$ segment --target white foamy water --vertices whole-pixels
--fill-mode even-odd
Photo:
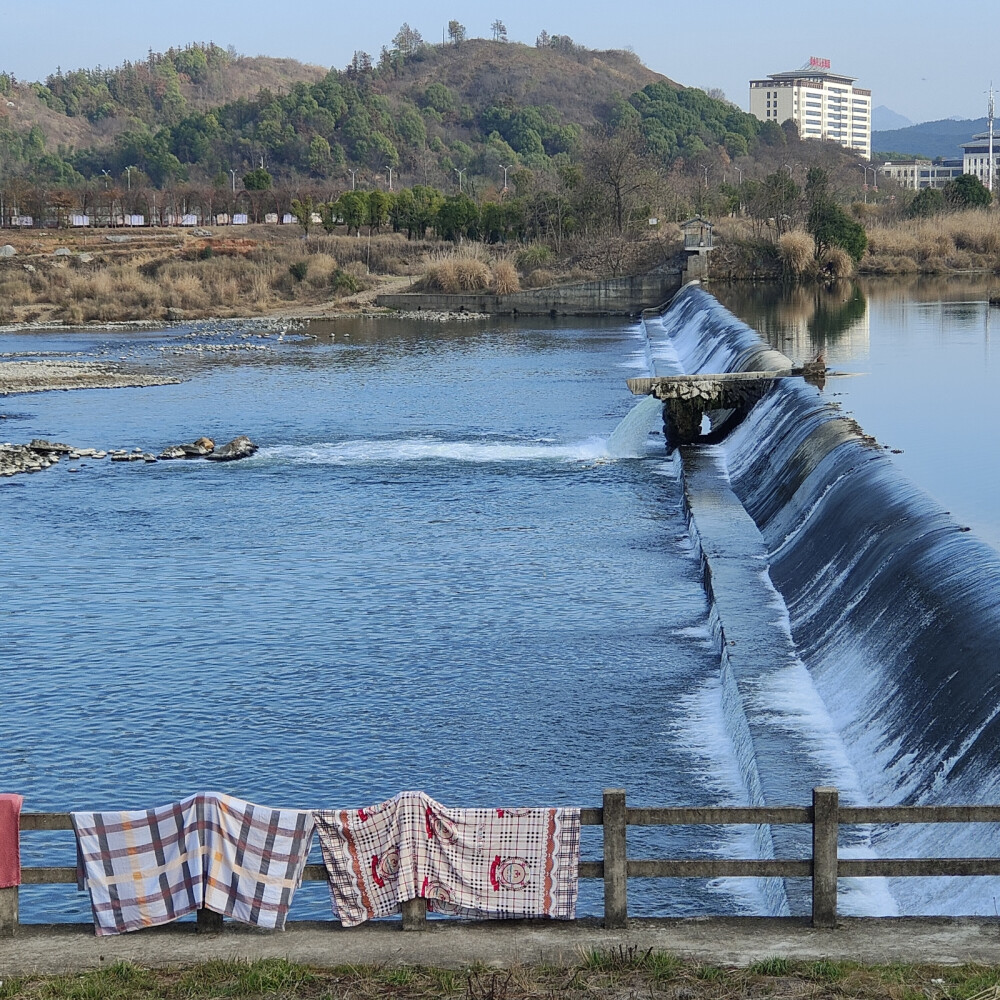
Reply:
[[[260,462],[329,465],[345,465],[415,463],[433,461],[472,463],[542,462],[563,463],[589,463],[610,459],[607,439],[596,437],[569,443],[546,442],[450,441],[433,437],[422,437],[409,439],[361,439],[300,445],[281,445],[262,448],[251,461]]]

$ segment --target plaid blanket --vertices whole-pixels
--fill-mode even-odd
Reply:
[[[314,826],[311,813],[263,807],[222,794],[202,792],[175,803],[143,811],[105,812],[73,812],[72,819],[77,838],[79,887],[89,887],[97,936],[115,934],[169,922],[203,907],[245,923],[281,930],[306,862]]]
[[[449,809],[420,792],[406,792],[366,809],[316,812],[315,817],[334,907],[344,926],[353,926],[371,918],[395,913],[402,901],[420,897],[427,899],[429,911],[445,914],[493,918],[528,917],[574,918],[577,897],[580,827],[578,809]]]

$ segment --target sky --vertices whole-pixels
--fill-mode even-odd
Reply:
[[[19,80],[41,80],[57,70],[115,66],[173,46],[210,41],[243,54],[289,57],[326,67],[344,68],[357,48],[376,55],[405,21],[430,41],[439,41],[450,18],[463,22],[470,37],[490,37],[490,24],[499,17],[507,28],[509,40],[533,44],[540,30],[567,35],[588,48],[632,48],[648,67],[686,86],[717,87],[745,110],[748,105],[748,80],[800,67],[812,56],[831,59],[833,70],[857,77],[857,85],[872,90],[873,106],[884,105],[915,122],[954,117],[984,117],[991,78],[1000,86],[1000,55],[966,30],[977,23],[992,38],[999,23],[994,2],[964,0],[959,19],[929,0],[900,3],[852,2],[813,4],[775,0],[765,4],[732,0],[619,0],[612,2],[553,0],[495,0],[490,6],[415,0],[405,3],[387,0],[371,5],[348,1],[295,0],[285,4],[252,0],[92,0],[0,0],[0,71],[12,72]]]

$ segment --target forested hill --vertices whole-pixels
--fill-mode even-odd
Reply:
[[[137,170],[156,186],[221,181],[232,171],[243,176],[261,166],[274,183],[342,184],[347,174],[360,172],[368,184],[391,167],[404,184],[495,183],[503,166],[539,171],[558,169],[578,159],[588,129],[630,123],[642,133],[649,151],[666,163],[714,151],[742,156],[773,123],[763,125],[731,104],[685,88],[646,68],[632,52],[594,51],[576,45],[567,36],[542,36],[535,47],[496,39],[464,39],[430,46],[405,25],[376,60],[358,52],[346,69],[324,71],[289,61],[245,59],[217,46],[190,46],[114,69],[55,73],[44,84],[25,85],[0,75],[0,165],[7,174],[65,187]]]
[[[872,132],[872,149],[878,151],[891,151],[914,156],[956,158],[962,156],[962,143],[969,141],[974,135],[987,129],[987,119],[963,120],[950,119],[928,122],[893,130]]]
[[[43,82],[14,81],[0,69],[0,85],[8,125],[30,129],[37,125],[48,148],[56,152],[59,146],[79,148],[104,144],[121,131],[141,122],[151,127],[177,122],[186,112],[208,109],[237,99],[253,97],[264,88],[282,94],[299,82],[316,83],[326,75],[326,68],[303,64],[293,59],[242,56],[213,44],[170,49],[165,53],[150,53],[146,61],[124,63],[118,67],[56,71]]]

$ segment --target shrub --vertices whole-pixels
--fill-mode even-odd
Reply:
[[[779,251],[785,273],[789,276],[798,278],[802,276],[806,271],[815,254],[815,244],[811,235],[801,230],[795,230],[781,235],[778,242]]]
[[[500,260],[493,265],[492,282],[493,291],[498,295],[506,295],[516,292],[521,288],[516,268],[510,261]]]
[[[518,268],[523,271],[529,271],[549,263],[553,257],[553,252],[547,245],[540,243],[535,243],[518,251],[515,257],[515,261]]]
[[[331,286],[336,294],[343,295],[354,294],[359,290],[360,286],[356,278],[350,274],[342,270],[337,270],[333,275],[331,279]]]
[[[294,279],[298,282],[302,281],[306,278],[309,268],[309,261],[302,260],[294,262],[289,266],[289,272]]]

